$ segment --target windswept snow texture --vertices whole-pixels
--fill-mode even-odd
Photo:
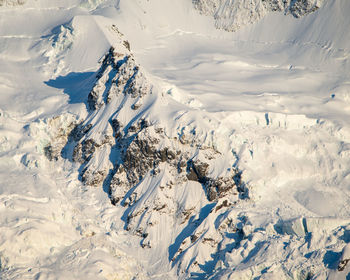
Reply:
[[[350,88],[349,50],[350,2],[338,0],[313,1],[115,0],[44,0],[6,1],[0,1],[0,279],[346,279],[350,277],[349,251],[350,231]]]

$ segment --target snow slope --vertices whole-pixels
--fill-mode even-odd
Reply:
[[[348,13],[350,6],[347,1],[328,0],[316,11],[298,19],[276,12],[267,13],[263,18],[232,33],[216,30],[214,19],[200,14],[189,0],[113,1],[28,1],[19,7],[6,6],[0,7],[0,77],[1,83],[0,184],[0,276],[5,279],[207,279],[346,279],[350,267],[336,271],[339,261],[348,259],[346,245],[349,241],[349,152],[350,146],[349,105],[350,101],[348,47],[350,42]],[[225,1],[216,1],[220,9],[227,7]]]

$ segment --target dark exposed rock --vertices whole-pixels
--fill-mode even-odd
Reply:
[[[194,243],[198,238],[198,236],[194,234],[192,235],[191,236],[191,243]]]
[[[197,175],[194,170],[195,169],[190,169],[187,175],[186,176],[188,180],[195,181],[199,182],[199,179]]]
[[[0,7],[3,6],[18,6],[22,5],[26,3],[26,0],[0,0]]]
[[[265,8],[267,8],[267,10],[274,12],[279,11],[277,12],[281,12],[285,10],[287,6],[287,0],[282,1],[278,0],[262,0],[262,2]]]
[[[198,161],[196,162],[191,161],[192,165],[193,168],[198,177],[199,178],[203,178],[203,181],[205,177],[207,177],[208,173],[207,175],[209,165],[207,163]]]
[[[347,265],[350,260],[350,259],[343,259],[345,260],[341,260],[337,268],[339,272],[340,271],[343,271]]]
[[[174,150],[170,147],[158,147],[161,138],[166,138],[162,127],[152,128],[156,135],[148,132],[150,125],[145,119],[141,119],[124,127],[118,118],[113,118],[110,122],[114,137],[117,141],[116,146],[119,150],[120,160],[114,163],[116,172],[112,172],[110,183],[111,198],[114,204],[122,200],[124,194],[131,188],[140,182],[149,171],[154,175],[159,173],[159,163],[166,163],[174,167],[178,174],[182,174],[187,164],[187,179],[201,183],[205,188],[209,200],[213,200],[224,195],[227,190],[232,189],[235,185],[231,178],[209,178],[208,173],[209,163],[191,160],[179,150]],[[107,90],[108,98],[113,98],[114,94],[109,94],[114,86],[107,86],[112,83],[125,95],[129,95],[133,98],[152,93],[152,87],[145,82],[138,82],[144,78],[131,55],[121,55],[116,53],[114,48],[111,48],[103,60],[101,67],[96,76],[96,83],[88,97],[89,109],[93,111],[98,110],[104,102],[103,96]],[[86,137],[93,127],[91,122],[77,124],[72,130],[69,136],[69,141],[75,143],[72,155],[72,160],[86,165],[97,150],[101,149],[103,145],[113,146],[115,142],[108,134],[98,143],[92,138]],[[90,170],[87,165],[80,173],[83,182],[90,184],[101,183],[108,172],[101,170]],[[45,152],[50,159],[58,158],[53,151],[53,146],[47,146]],[[177,145],[187,145],[186,136],[182,135]],[[116,196],[118,187],[124,189]],[[209,155],[210,159],[215,157]]]
[[[44,147],[44,154],[50,161],[57,160],[58,160],[59,156],[60,155],[56,153],[58,152],[55,152],[53,147],[51,145],[47,145],[49,146]]]
[[[126,48],[130,51],[130,44],[126,39],[123,43]]]
[[[312,12],[316,11],[319,7],[317,3],[317,1],[305,0],[293,0],[295,1],[291,1],[290,4],[289,10],[292,15],[297,18],[304,16],[306,14],[312,13]]]
[[[228,207],[229,205],[228,201],[226,200],[224,200],[221,204],[217,205],[215,209],[216,212],[224,207]]]
[[[73,141],[77,142],[91,129],[92,125],[90,124],[84,126],[81,124],[77,124],[70,133],[68,137],[69,141]]]
[[[80,143],[78,143],[74,148],[72,156],[72,160],[75,162],[84,163],[85,161],[83,157],[82,148],[82,144]]]
[[[151,232],[159,229],[156,224],[171,218],[171,223],[179,219],[180,224],[188,223],[192,228],[198,228],[207,215],[214,214],[221,209],[233,206],[238,197],[237,193],[247,193],[247,189],[242,182],[240,173],[234,169],[219,176],[214,176],[215,162],[223,156],[211,146],[205,147],[193,130],[187,133],[182,133],[180,137],[168,136],[161,122],[157,123],[142,111],[149,100],[143,101],[152,94],[152,87],[147,81],[131,55],[118,55],[112,47],[103,61],[100,69],[96,76],[96,82],[88,97],[90,113],[85,120],[72,128],[66,142],[72,161],[80,163],[80,179],[84,184],[92,186],[103,186],[108,191],[112,204],[127,207],[125,213],[125,229],[143,238],[140,243],[143,248],[150,248],[154,241]],[[215,250],[219,243],[214,237],[205,235],[205,231],[201,229],[190,234],[171,259],[176,259],[179,254],[186,252],[186,246],[203,243],[207,243]],[[198,204],[183,205],[176,196],[177,188],[192,188],[197,191],[201,185],[209,202],[200,193],[200,199],[206,201],[202,209],[198,208]],[[48,146],[46,152],[50,158],[56,157],[52,147]],[[110,115],[104,119],[105,123],[101,124],[100,119],[107,111]],[[116,106],[114,112],[108,111],[111,105]],[[190,180],[199,184],[186,184]],[[166,215],[164,219],[159,219],[159,215]],[[126,114],[119,114],[124,109]],[[200,238],[201,242],[195,242]],[[130,113],[133,117],[129,119]],[[130,105],[134,111],[130,110]]]
[[[71,138],[72,133],[75,129],[77,123],[69,117],[66,120],[65,116],[57,116],[48,120],[48,124],[51,130],[50,133],[52,133],[50,141],[43,149],[44,155],[51,161],[55,160],[56,162],[62,155],[62,151],[67,143]]]
[[[106,176],[106,173],[102,171],[92,171],[94,172],[84,171],[82,177],[82,182],[87,185],[92,186],[98,186],[102,183]]]
[[[220,198],[226,195],[226,193],[232,190],[236,187],[238,189],[240,185],[236,185],[236,183],[242,183],[239,181],[235,181],[233,177],[237,175],[235,173],[230,177],[226,177],[212,178],[208,177],[208,169],[209,165],[207,163],[198,161],[196,162],[189,160],[187,168],[187,176],[186,174],[188,180],[196,181],[200,183],[204,186],[209,201],[212,201],[218,198]]]
[[[90,110],[94,110],[98,109],[97,101],[98,99],[98,93],[97,93],[93,90],[89,93],[88,98],[88,107]]]
[[[97,144],[91,139],[88,139],[84,141],[83,140],[81,149],[82,151],[83,159],[86,160],[95,152]]]
[[[282,12],[287,15],[289,14],[297,18],[304,16],[317,10],[324,0],[314,1],[316,0],[251,0],[231,1],[209,0],[192,0],[194,7],[202,14],[212,15],[216,21],[215,23],[217,28],[221,28],[230,31],[235,31],[244,25],[256,22],[270,12]]]
[[[197,181],[201,183],[205,183],[207,180],[207,173],[209,165],[206,163],[201,162],[199,161],[195,162],[191,160],[188,163],[187,169],[188,171],[187,177],[188,179],[193,181]]]

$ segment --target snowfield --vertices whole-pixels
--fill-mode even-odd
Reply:
[[[347,279],[350,274],[350,81],[349,48],[350,2],[338,0],[311,1],[131,0],[45,0],[5,1],[0,1],[0,279],[324,279]]]

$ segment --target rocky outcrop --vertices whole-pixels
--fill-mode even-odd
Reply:
[[[168,181],[167,183],[171,185],[182,184],[187,181],[193,181],[202,185],[209,201],[214,201],[232,192],[245,192],[240,188],[242,183],[236,180],[238,173],[234,170],[226,177],[211,178],[209,174],[209,164],[192,158],[195,156],[191,152],[191,147],[176,140],[168,139],[162,130],[156,129],[148,124],[143,118],[139,123],[122,136],[122,128],[120,124],[114,125],[117,144],[117,148],[120,153],[120,164],[116,167],[116,171],[111,180],[110,187],[110,193],[113,203],[115,204],[122,200],[129,189],[138,184],[143,180],[148,173],[155,177],[160,171],[160,163],[164,163],[169,172],[176,178],[177,183]],[[216,150],[208,152],[217,154]],[[194,149],[195,153],[202,150]],[[168,145],[163,147],[165,141]],[[119,122],[115,119],[114,123]],[[124,201],[124,205],[128,203]]]
[[[0,0],[0,7],[3,6],[17,6],[25,4],[26,0]]]
[[[242,199],[248,198],[248,187],[241,181],[240,172],[233,167],[231,163],[225,171],[216,170],[217,162],[226,162],[227,156],[220,153],[214,145],[206,143],[205,139],[193,129],[188,129],[188,124],[179,124],[175,131],[152,114],[153,107],[160,111],[167,111],[169,101],[160,90],[153,86],[149,79],[136,62],[130,50],[130,45],[122,39],[120,46],[112,47],[104,58],[96,75],[96,81],[88,96],[87,107],[89,113],[86,119],[74,123],[66,131],[64,144],[56,145],[54,140],[46,147],[45,154],[51,160],[57,159],[60,155],[80,165],[79,171],[81,181],[86,185],[104,188],[109,194],[112,204],[125,209],[124,219],[125,229],[141,237],[141,246],[145,248],[156,247],[160,237],[169,244],[170,261],[179,266],[186,262],[182,260],[195,244],[204,244],[204,257],[195,263],[199,264],[205,262],[216,252],[226,230],[212,222]],[[186,264],[190,270],[193,264]],[[190,233],[184,235],[181,230]],[[162,231],[166,227],[170,231]]]
[[[273,12],[282,12],[287,15],[289,14],[297,18],[301,17],[317,10],[323,4],[323,0],[246,0],[242,1],[212,0],[192,0],[195,7],[200,13],[214,16],[217,28],[224,29],[228,31],[235,31],[242,26],[253,23],[259,20],[268,13]]]

